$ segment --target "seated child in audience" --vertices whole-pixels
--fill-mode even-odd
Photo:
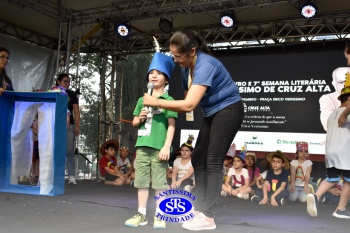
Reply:
[[[338,204],[340,199],[340,196],[343,184],[343,180],[341,179],[340,179],[336,186],[330,189],[324,194],[324,198],[323,203],[326,204],[332,204],[330,203]]]
[[[116,158],[117,164],[117,168],[124,174],[125,182],[126,184],[130,184],[130,183],[133,179],[134,181],[135,175],[134,169],[128,157],[130,151],[128,147],[122,146],[119,151],[119,155]]]
[[[167,172],[166,171],[167,176],[167,180],[168,184],[171,184],[172,180],[173,165],[174,161],[178,158],[181,158],[181,148],[179,148],[173,153],[172,153],[169,159],[168,163]]]
[[[307,194],[310,193],[309,182],[312,169],[312,162],[306,158],[310,157],[309,156],[308,151],[308,142],[296,142],[296,159],[292,160],[290,164],[290,191],[289,200],[294,201],[306,202]]]
[[[232,167],[233,163],[233,158],[235,154],[236,146],[235,148],[235,143],[231,143],[233,144],[231,145],[224,160],[223,167],[223,184],[225,183],[227,176],[228,170]]]
[[[257,187],[257,185],[256,185],[258,177],[260,176],[260,170],[256,165],[256,154],[253,152],[248,152],[246,153],[245,162],[246,168],[248,169],[248,173],[250,178],[250,182],[249,185],[254,191]]]
[[[248,171],[245,167],[244,169],[245,161],[245,157],[246,151],[241,151],[239,154],[234,156],[233,161],[233,167],[229,169],[225,183],[222,186],[221,196],[226,196],[230,195],[240,197],[238,198],[243,198],[246,200],[250,199],[249,198],[249,194],[252,190],[249,186],[249,176]]]
[[[231,157],[230,155],[226,155],[225,160],[224,158],[223,169],[223,183],[225,183],[229,169],[232,167],[233,163],[233,156]]]
[[[256,202],[260,204],[266,204],[270,203],[272,206],[285,205],[286,201],[285,199],[289,197],[289,193],[286,187],[288,182],[288,170],[290,166],[288,158],[279,150],[275,152],[271,152],[266,155],[266,160],[271,164],[272,170],[269,170],[267,173],[265,181],[264,180],[263,190],[259,189],[255,190],[256,195],[252,196],[251,201]]]
[[[261,169],[265,171],[261,173],[256,179],[256,184],[257,188],[262,189],[263,189],[264,179],[265,181],[267,173],[270,169],[271,171],[271,166],[267,160],[266,159],[262,160],[259,164],[260,168],[263,168]]]
[[[117,163],[115,155],[119,148],[119,142],[115,140],[111,140],[107,141],[102,145],[100,149],[100,153],[103,154],[99,162],[100,173],[102,177],[99,181],[98,183],[101,184],[120,186],[126,183],[126,180],[124,175],[117,167]]]
[[[192,150],[193,152],[192,142],[194,139],[193,135],[190,135],[186,143],[181,144],[181,158],[178,158],[174,160],[173,167],[172,177],[171,188],[174,189],[184,189],[185,186],[190,187],[194,186],[193,185],[194,175],[194,170],[192,166],[191,160]],[[189,190],[186,191],[190,191],[191,187]]]

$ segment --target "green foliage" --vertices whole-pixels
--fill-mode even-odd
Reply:
[[[96,152],[98,147],[97,143],[98,139],[98,130],[99,108],[100,99],[99,90],[98,71],[100,58],[98,54],[81,54],[81,68],[79,72],[79,76],[81,77],[80,88],[82,95],[80,96],[81,120],[80,124],[81,134],[80,138],[82,139],[84,146],[82,149],[86,152]]]
[[[92,54],[80,54],[80,61],[79,76],[81,77],[80,88],[82,95],[80,96],[81,118],[80,128],[81,130],[81,134],[80,138],[84,145],[83,151],[93,153],[97,152],[99,145],[97,145],[98,137],[99,111],[100,101],[99,78],[100,76],[99,71],[101,66],[99,54],[90,53]],[[152,58],[152,54],[139,54],[137,55],[129,55],[128,60],[123,62],[123,73],[122,77],[117,77],[117,80],[122,81],[123,89],[122,87],[123,93],[121,93],[120,82],[116,81],[116,115],[119,115],[119,108],[118,106],[121,100],[122,108],[121,118],[132,121],[133,117],[133,111],[139,98],[146,92],[147,86],[146,76]],[[121,141],[126,131],[132,131],[133,135],[137,132],[129,123],[122,123],[121,128]],[[109,86],[107,82],[105,86]],[[75,56],[73,59],[77,59]]]
[[[139,54],[135,55],[128,55],[128,61],[124,62],[123,70],[124,70],[123,86],[122,107],[122,118],[130,120],[134,119],[133,118],[133,111],[136,105],[138,99],[143,96],[143,95],[147,90],[147,83],[146,79],[149,66],[151,62],[152,56],[151,54]]]

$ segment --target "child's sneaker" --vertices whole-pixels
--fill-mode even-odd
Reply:
[[[249,200],[249,196],[250,198],[249,194],[244,194],[243,197],[244,200]]]
[[[228,194],[224,191],[221,191],[221,196],[222,196],[226,197],[227,195]]]
[[[166,228],[166,222],[155,216],[154,219],[154,223],[153,228],[162,229]]]
[[[348,219],[350,219],[350,213],[346,210],[342,211],[338,209],[336,209],[336,210],[332,215],[337,218]]]
[[[315,217],[317,216],[317,205],[318,199],[316,195],[314,194],[308,194],[307,197],[307,211],[310,216]]]
[[[238,192],[237,197],[245,200],[249,200],[249,194],[243,194],[239,193]]]
[[[258,203],[262,200],[261,197],[257,196],[259,195],[255,195],[251,197],[251,201],[255,203]]]
[[[286,203],[286,199],[285,198],[281,198],[280,203],[283,207]]]
[[[100,178],[97,182],[97,184],[98,184],[102,185],[105,184],[105,177]]]
[[[190,185],[186,185],[185,187],[184,185],[184,190],[188,192],[191,192],[192,190],[192,186]]]
[[[143,214],[138,212],[138,213],[133,216],[132,218],[128,219],[125,223],[126,226],[132,227],[143,226],[147,225],[148,222],[147,219],[146,215]]]
[[[201,230],[211,230],[216,229],[216,225],[213,218],[206,217],[203,213],[196,214],[192,221],[188,221],[183,224],[182,227],[188,230],[198,231]]]

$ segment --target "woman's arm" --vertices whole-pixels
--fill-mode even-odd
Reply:
[[[204,95],[207,88],[207,86],[199,85],[192,85],[188,91],[184,100],[179,100],[173,101],[161,99],[151,96],[146,93],[144,95],[143,104],[146,106],[154,106],[177,112],[189,112],[193,110],[197,106]]]

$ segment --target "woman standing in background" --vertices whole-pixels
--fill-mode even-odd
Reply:
[[[7,64],[10,60],[10,54],[8,50],[6,48],[0,47],[0,96],[5,90],[10,91],[14,91],[12,84],[12,82],[8,76],[6,72],[5,68]]]

